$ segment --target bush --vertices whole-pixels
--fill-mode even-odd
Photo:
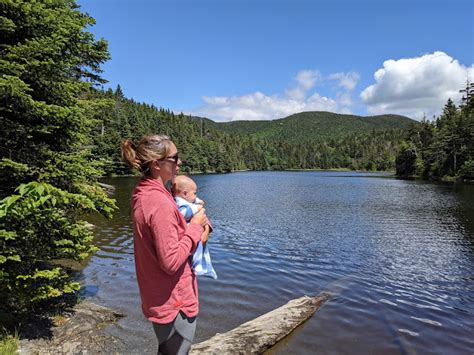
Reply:
[[[464,180],[468,180],[473,181],[474,179],[474,160],[472,159],[467,161],[466,160],[462,166],[459,171],[459,177]]]
[[[60,266],[52,264],[56,260],[62,258],[84,259],[97,249],[89,244],[94,236],[84,221],[76,220],[77,213],[97,211],[93,201],[84,195],[69,193],[45,183],[31,182],[21,185],[15,190],[15,194],[9,196],[0,202],[0,297],[2,301],[0,309],[21,311],[30,308],[38,302],[55,298],[67,293],[71,293],[79,289],[79,283],[70,280],[66,271]]]

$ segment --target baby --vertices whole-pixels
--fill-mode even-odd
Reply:
[[[197,185],[192,179],[186,176],[180,175],[175,177],[172,190],[179,211],[184,217],[187,223],[189,223],[194,214],[203,208],[204,202],[197,197]],[[205,238],[200,242],[198,244],[192,258],[192,267],[197,275],[207,276],[217,280],[217,276],[211,262],[209,250],[207,246],[208,237],[210,230],[210,225],[205,225]]]

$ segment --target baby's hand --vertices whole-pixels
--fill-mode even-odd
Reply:
[[[200,205],[204,206],[205,202],[201,199],[196,197],[196,199],[194,203],[198,205]]]
[[[199,205],[201,204],[197,205],[197,211],[199,211],[203,209],[204,208],[203,205]]]

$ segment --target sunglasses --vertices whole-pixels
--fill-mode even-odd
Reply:
[[[176,164],[178,163],[179,159],[179,158],[178,154],[174,154],[176,155],[166,157],[159,160],[160,161],[164,161],[166,160],[174,162]]]

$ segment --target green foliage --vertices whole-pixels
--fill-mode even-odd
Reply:
[[[94,202],[82,194],[74,194],[57,188],[45,183],[31,182],[19,186],[15,193],[0,201],[0,297],[6,302],[1,307],[13,308],[17,307],[21,309],[37,301],[44,300],[77,290],[80,285],[76,282],[69,281],[66,273],[59,267],[53,267],[50,262],[55,259],[64,258],[72,258],[81,261],[96,249],[90,245],[93,235],[83,222],[76,219],[78,213],[97,211]]]
[[[96,249],[90,245],[92,233],[78,217],[84,212],[97,211],[109,217],[115,206],[98,184],[96,179],[103,174],[104,160],[96,158],[92,152],[94,148],[91,131],[105,118],[96,113],[105,112],[111,101],[95,100],[90,94],[92,85],[104,82],[100,77],[100,65],[109,58],[105,40],[95,40],[90,32],[84,30],[95,22],[89,15],[81,13],[73,0],[2,0],[0,4],[0,116],[2,120],[0,139],[0,213],[0,294],[2,298],[1,310],[26,310],[38,302],[55,298],[78,289],[79,283],[70,280],[66,271],[55,260],[63,258],[83,259]]]
[[[16,354],[19,348],[20,342],[20,340],[18,332],[13,332],[15,333],[10,334],[5,330],[0,330],[0,355],[7,355]]]
[[[471,159],[464,162],[459,171],[459,177],[464,180],[473,181],[474,181],[474,159]]]
[[[397,174],[401,176],[418,175],[431,179],[448,179],[457,178],[465,180],[474,180],[474,112],[473,97],[474,85],[468,82],[465,89],[460,91],[466,93],[459,108],[449,99],[443,110],[442,114],[433,122],[424,121],[419,125],[409,130],[406,137],[407,143],[401,146],[397,156]]]
[[[396,165],[396,175],[404,177],[408,177],[416,175],[419,173],[420,165],[420,158],[417,153],[417,150],[415,146],[404,141],[400,146],[398,154],[395,161]]]

